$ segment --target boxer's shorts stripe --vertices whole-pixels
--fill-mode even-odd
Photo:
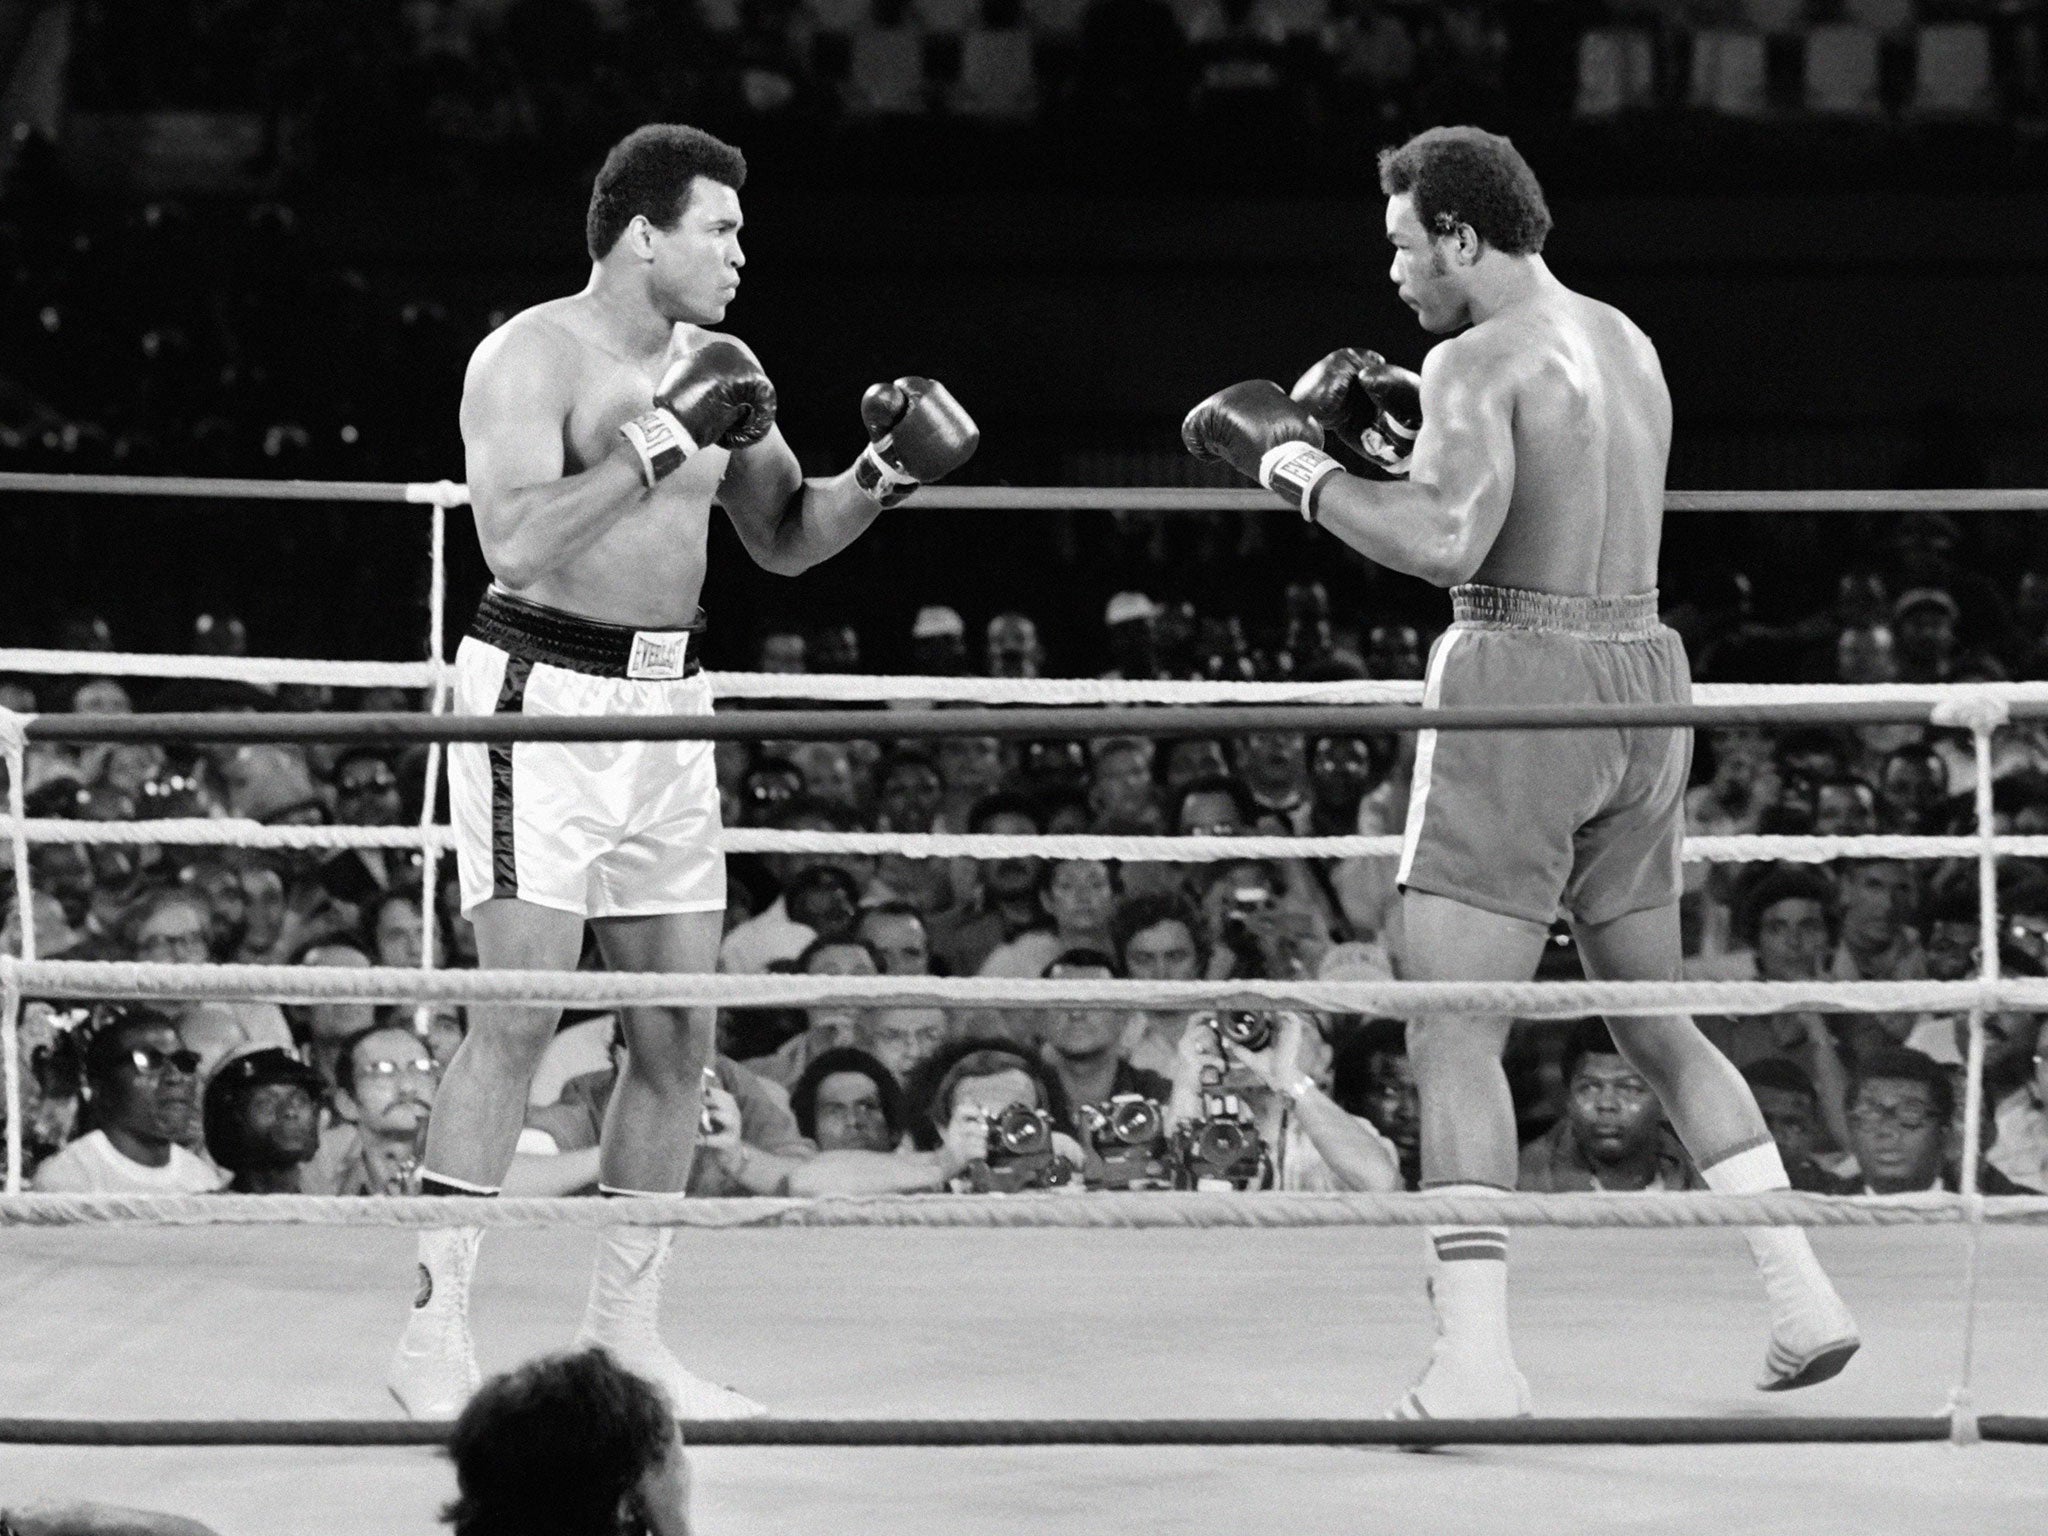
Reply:
[[[492,828],[493,896],[515,898],[519,895],[517,875],[513,792],[514,742],[500,742],[489,745],[492,794]],[[495,709],[496,714],[523,713],[525,689],[534,663],[518,656],[509,656]]]

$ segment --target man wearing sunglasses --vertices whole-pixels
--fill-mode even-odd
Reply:
[[[86,1116],[94,1128],[47,1159],[36,1171],[32,1187],[41,1192],[171,1194],[215,1192],[226,1182],[218,1170],[176,1141],[195,1116],[198,1054],[183,1047],[171,1019],[146,1008],[115,1006],[101,1008],[85,1051]]]

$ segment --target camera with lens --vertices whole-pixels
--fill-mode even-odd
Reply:
[[[1054,1123],[1047,1113],[1029,1105],[1013,1104],[988,1119],[985,1156],[968,1164],[965,1172],[975,1193],[1005,1193],[1062,1187],[1071,1181],[1074,1170],[1053,1146]]]
[[[1100,1104],[1083,1105],[1079,1112],[1081,1132],[1103,1166],[1096,1187],[1111,1189],[1164,1189],[1172,1186],[1165,1112],[1159,1102],[1137,1094],[1118,1094]]]
[[[1226,1010],[1217,1015],[1215,1025],[1219,1038],[1236,1045],[1245,1051],[1255,1053],[1267,1049],[1274,1039],[1276,1024],[1272,1015],[1250,1010]]]
[[[1254,1190],[1268,1187],[1272,1171],[1271,1155],[1242,1099],[1237,1094],[1204,1090],[1201,1095],[1199,1115],[1179,1125],[1173,1143],[1174,1188],[1186,1190]]]

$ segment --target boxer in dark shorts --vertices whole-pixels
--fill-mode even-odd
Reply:
[[[1681,891],[1682,808],[1690,771],[1691,732],[1659,729],[1534,732],[1423,732],[1418,747],[1398,882],[1403,886],[1548,927],[1563,910],[1592,925],[1677,902]],[[1614,598],[1572,597],[1470,584],[1452,589],[1453,622],[1431,652],[1424,702],[1431,707],[1690,702],[1690,672],[1681,638],[1658,620],[1654,594]]]
[[[1453,590],[1454,621],[1431,656],[1426,702],[1450,706],[1686,702],[1689,670],[1678,638],[1658,622],[1655,590],[1671,429],[1670,401],[1654,346],[1621,312],[1564,287],[1540,256],[1551,218],[1534,174],[1508,141],[1472,128],[1434,128],[1379,159],[1394,283],[1427,332],[1450,337],[1429,352],[1419,376],[1358,348],[1331,353],[1286,392],[1267,380],[1232,385],[1195,408],[1182,427],[1191,453],[1225,460],[1371,560]],[[1569,917],[1588,976],[1605,980],[1675,980],[1680,974],[1678,907],[1689,730],[1425,732],[1418,749],[1401,870],[1399,973],[1408,980],[1522,983],[1534,975],[1557,916]],[[1517,1171],[1514,1112],[1500,1058],[1513,1020],[1502,1014],[1412,1018],[1408,1042],[1422,1107],[1422,1184],[1447,1193],[1512,1189]],[[1406,1418],[1526,1415],[1529,1393],[1512,1357],[1506,1319],[1506,1230],[1486,1225],[1431,1228],[1430,1292],[1439,1332],[1427,1369],[1395,1411]],[[1746,1082],[1687,1017],[1647,1016],[1609,1019],[1618,1049],[1658,1097],[1710,1189],[1731,1194],[1787,1188],[1784,1166]],[[1771,1337],[1759,1388],[1777,1391],[1831,1378],[1859,1348],[1854,1323],[1797,1228],[1746,1229],[1770,1305]],[[1322,449],[1327,433],[1395,479],[1357,475]]]

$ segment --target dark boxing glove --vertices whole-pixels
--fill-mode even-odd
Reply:
[[[860,411],[870,442],[854,465],[857,486],[886,508],[897,504],[923,483],[934,481],[962,467],[980,444],[978,426],[941,383],[921,377],[909,376],[870,386],[862,396]]]
[[[637,457],[643,478],[651,488],[701,447],[713,444],[729,449],[742,449],[760,441],[773,425],[776,405],[775,388],[749,353],[729,342],[712,342],[674,363],[654,393],[652,408],[622,425],[619,432]]]
[[[1397,475],[1406,473],[1422,419],[1419,375],[1386,362],[1378,353],[1347,347],[1327,356],[1301,376],[1290,395],[1326,428],[1377,466]]]
[[[1185,446],[1198,459],[1224,459],[1238,472],[1280,495],[1312,521],[1314,496],[1322,481],[1343,467],[1322,449],[1323,428],[1312,415],[1270,381],[1256,380],[1229,386],[1195,407],[1183,421],[1182,435]]]

